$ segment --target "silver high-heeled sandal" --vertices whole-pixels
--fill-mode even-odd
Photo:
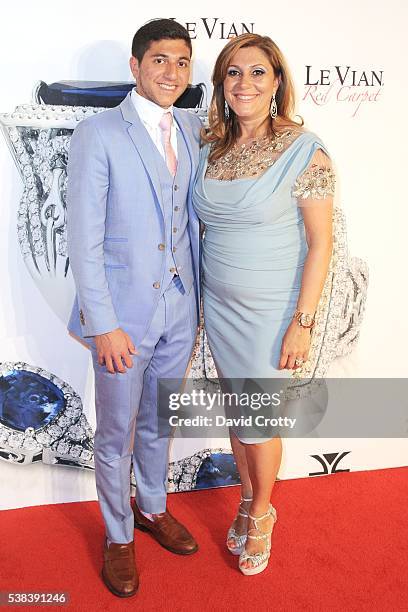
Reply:
[[[245,575],[254,575],[260,573],[265,570],[268,564],[271,550],[271,536],[273,527],[277,520],[277,513],[275,508],[270,503],[269,505],[268,512],[260,517],[255,517],[248,513],[249,518],[253,520],[255,527],[248,530],[247,539],[266,540],[266,551],[250,554],[246,551],[245,546],[239,558],[239,570]],[[270,516],[273,518],[273,525],[271,530],[261,535],[250,535],[250,531],[260,531],[258,524],[259,521]],[[242,567],[242,563],[246,561],[250,561],[251,565],[250,567]]]
[[[242,534],[238,534],[233,526],[231,526],[228,531],[226,545],[229,551],[234,555],[240,555],[244,549],[246,541],[247,535],[246,533]],[[238,513],[238,515],[244,517],[248,518],[249,515],[247,511],[241,507],[242,502],[247,502],[252,501],[252,498],[245,498],[241,497]],[[230,539],[234,540],[236,546],[231,547],[228,543]]]

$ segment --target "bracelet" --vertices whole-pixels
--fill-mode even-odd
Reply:
[[[315,314],[311,315],[312,314],[301,312],[303,311],[296,310],[293,316],[293,319],[297,320],[299,326],[300,326],[306,329],[312,329],[315,324]]]

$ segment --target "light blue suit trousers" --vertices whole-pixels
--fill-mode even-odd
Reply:
[[[169,438],[158,436],[157,401],[157,382],[159,378],[183,378],[194,344],[197,322],[195,291],[185,292],[177,276],[161,297],[146,336],[137,346],[139,354],[133,357],[133,367],[124,374],[111,374],[97,362],[96,350],[92,348],[95,375],[97,428],[95,434],[95,465],[98,496],[109,540],[120,543],[133,541],[133,515],[129,503],[129,482],[132,457],[136,484],[136,500],[140,509],[146,512],[159,513],[166,510],[166,497]]]

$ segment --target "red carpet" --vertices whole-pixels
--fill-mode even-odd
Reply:
[[[238,487],[169,495],[169,509],[194,532],[200,546],[199,552],[190,557],[176,556],[162,548],[145,533],[135,532],[137,562],[140,575],[140,590],[134,598],[120,599],[109,593],[100,578],[103,525],[97,502],[61,504],[1,512],[0,591],[67,591],[70,595],[69,606],[47,606],[48,609],[84,611],[136,609],[146,611],[280,611],[347,612],[408,611],[408,524],[407,517],[408,495],[408,467],[375,471],[348,473],[278,482],[273,492],[273,502],[279,513],[273,536],[272,557],[266,572],[254,577],[245,577],[237,570],[237,560],[224,549],[224,538],[238,502]]]

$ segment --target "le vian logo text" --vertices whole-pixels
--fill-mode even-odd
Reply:
[[[244,33],[254,33],[254,23],[237,22],[231,21],[226,21],[216,17],[212,18],[206,17],[201,19],[200,17],[198,21],[190,21],[183,24],[189,33],[191,39],[195,39],[202,34],[210,39],[226,40]],[[177,20],[182,23],[179,19],[173,17],[169,19]]]
[[[333,102],[351,105],[352,117],[355,117],[363,104],[378,102],[381,95],[384,84],[383,70],[360,70],[347,66],[336,65],[330,68],[317,69],[310,65],[306,65],[306,74],[303,101],[309,101],[318,106],[323,106]]]

